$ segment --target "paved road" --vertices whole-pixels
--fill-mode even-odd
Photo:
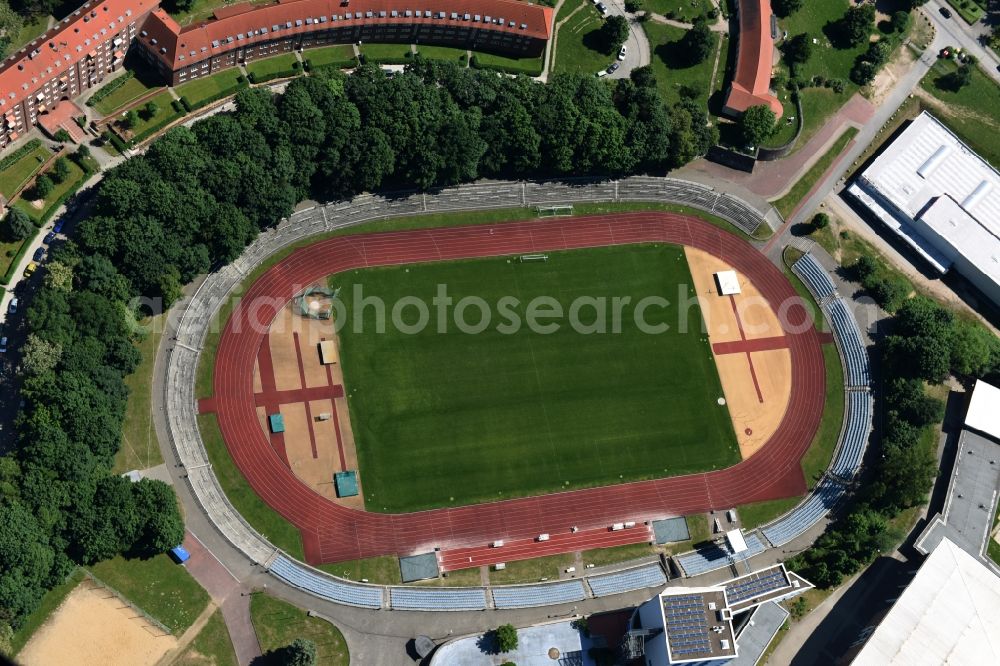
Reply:
[[[939,48],[950,45],[957,46],[976,56],[982,65],[983,70],[996,82],[1000,84],[1000,59],[995,52],[979,43],[980,38],[989,31],[982,21],[970,26],[952,9],[952,18],[946,19],[940,12],[941,8],[947,6],[946,0],[930,0],[923,9],[937,30],[937,35],[943,39]]]

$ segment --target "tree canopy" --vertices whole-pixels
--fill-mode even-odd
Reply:
[[[758,146],[774,134],[777,119],[775,113],[766,105],[755,105],[745,111],[739,122],[742,137],[747,144],[753,146]]]

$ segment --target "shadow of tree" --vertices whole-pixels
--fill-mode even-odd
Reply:
[[[660,58],[663,63],[670,69],[688,69],[698,64],[689,58],[680,40],[668,42],[659,45],[653,50],[656,57]]]
[[[596,28],[583,35],[582,40],[582,44],[587,48],[598,53],[611,56],[614,49],[614,45],[606,43],[605,39],[601,32],[600,28]]]
[[[482,635],[476,642],[477,646],[483,654],[496,655],[500,653],[499,646],[499,641],[495,630],[491,630]]]

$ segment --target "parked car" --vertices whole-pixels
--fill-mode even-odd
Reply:
[[[626,45],[622,45],[619,51],[617,58],[619,61],[623,61],[625,59],[627,51],[627,47]]]
[[[54,224],[52,232],[57,234],[61,232],[64,225],[64,220],[60,219]]]
[[[8,339],[5,335],[0,338],[0,353],[7,353]]]
[[[945,18],[948,19],[952,18],[952,13],[949,9],[945,7],[941,7],[939,10],[940,14]]]
[[[598,2],[596,6],[596,7],[600,13],[600,14],[605,15],[609,12],[607,8],[604,4],[603,2]]]
[[[50,231],[44,236],[43,241],[44,244],[49,245],[55,240],[56,236],[56,232]]]
[[[614,73],[620,66],[618,62],[613,62],[606,70],[608,74]]]
[[[25,267],[23,274],[25,278],[29,277],[37,271],[38,265],[32,261]]]
[[[607,70],[603,69],[595,73],[598,78],[607,76],[608,74]]]
[[[18,307],[19,303],[19,299],[15,297],[10,302],[8,308],[8,314],[16,314]]]
[[[33,257],[33,262],[41,262],[45,254],[45,247],[40,247],[35,250]]]

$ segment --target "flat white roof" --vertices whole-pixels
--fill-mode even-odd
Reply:
[[[728,270],[715,273],[715,277],[720,291],[720,294],[724,296],[742,293],[737,274],[734,270]]]
[[[977,380],[972,395],[966,416],[965,425],[969,428],[990,436],[1000,439],[1000,389],[981,380]]]
[[[975,153],[941,123],[927,112],[923,112],[882,153],[861,176],[865,187],[875,191],[912,220],[918,220],[937,236],[936,241],[951,246],[955,252],[967,258],[995,282],[1000,284],[1000,172]]]
[[[734,554],[737,554],[747,550],[748,546],[740,529],[736,529],[726,532],[726,538]]]
[[[948,539],[944,539],[925,561],[916,575],[853,661],[854,666],[875,666],[896,665],[903,666],[976,665],[1000,663],[1000,579],[987,568]]]

